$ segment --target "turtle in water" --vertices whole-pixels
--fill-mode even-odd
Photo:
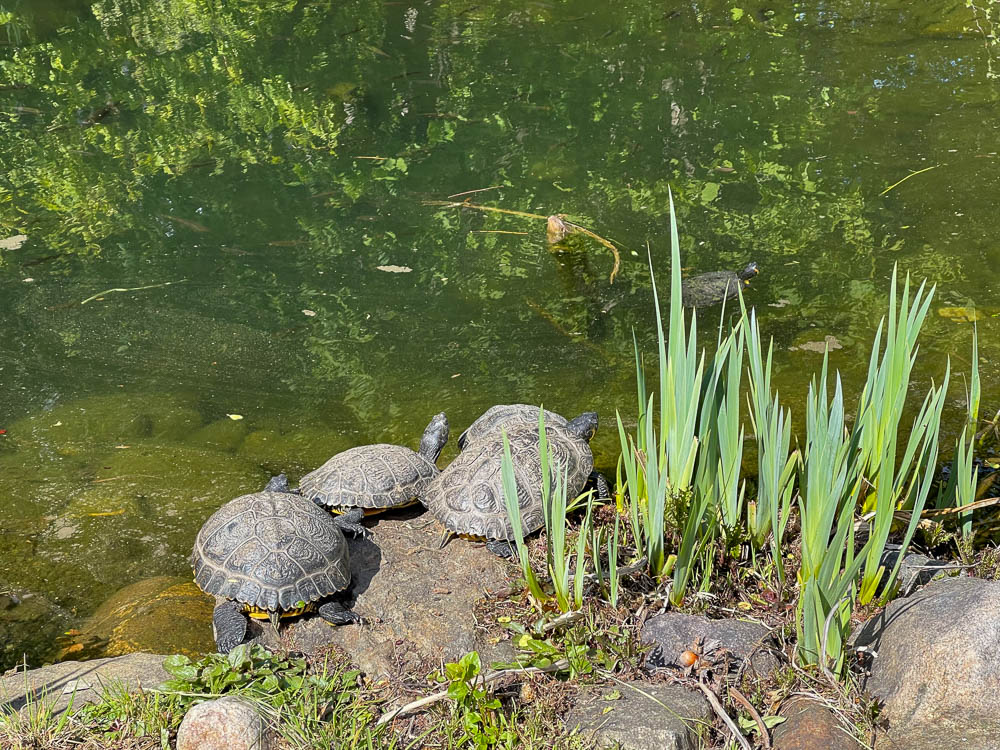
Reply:
[[[423,434],[418,452],[399,445],[379,444],[355,447],[334,456],[319,468],[303,477],[299,484],[299,490],[304,496],[325,507],[336,512],[358,508],[366,514],[377,513],[387,509],[406,506],[416,502],[426,486],[439,472],[436,462],[449,436],[449,423],[444,412],[433,417]]]
[[[458,448],[465,451],[466,446],[485,437],[500,435],[502,430],[510,431],[523,427],[538,427],[540,407],[524,404],[494,405],[477,419],[458,437]],[[544,419],[546,425],[555,425],[563,427],[569,422],[564,417],[546,409]]]
[[[361,618],[331,596],[347,588],[351,579],[348,548],[343,531],[364,535],[367,531],[358,523],[363,516],[360,510],[335,517],[321,509],[314,503],[288,490],[287,479],[282,475],[272,479],[263,491],[238,497],[219,508],[203,525],[197,536],[191,558],[197,585],[205,592],[216,597],[213,619],[216,643],[220,653],[227,653],[245,639],[249,618],[269,620],[276,630],[280,619],[315,610],[326,622],[336,625],[360,622]]]
[[[430,512],[447,527],[442,547],[454,533],[467,538],[486,540],[488,549],[506,558],[512,552],[509,541],[515,538],[505,504],[501,470],[504,455],[503,432],[497,431],[468,444],[455,460],[431,482],[421,499]],[[545,425],[551,472],[565,471],[567,497],[575,497],[592,478],[595,482],[599,496],[604,497],[611,495],[606,480],[593,470],[593,456],[588,443],[597,430],[598,415],[588,411],[564,425]],[[535,427],[515,426],[507,433],[517,487],[523,534],[533,533],[544,525],[541,485],[542,479],[539,433],[536,421]]]
[[[706,273],[682,280],[682,304],[686,307],[705,307],[731,299],[737,296],[738,290],[749,285],[750,281],[760,272],[756,262],[750,262],[741,272],[719,271]]]

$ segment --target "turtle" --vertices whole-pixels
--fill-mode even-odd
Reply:
[[[236,497],[214,512],[198,532],[191,557],[196,583],[203,591],[217,598],[212,620],[219,653],[227,653],[245,640],[249,618],[268,620],[277,631],[279,619],[315,611],[327,622],[338,625],[361,622],[360,617],[331,596],[347,588],[351,579],[348,548],[344,532],[366,535],[368,531],[358,523],[364,514],[359,510],[335,517],[309,500],[289,491],[286,477],[281,475],[272,479],[263,491]]]
[[[705,307],[731,299],[736,297],[739,289],[749,285],[751,279],[759,273],[759,266],[754,262],[750,262],[741,272],[719,271],[706,273],[682,280],[682,304],[686,307]]]
[[[417,498],[427,485],[439,472],[436,462],[449,437],[449,423],[444,412],[433,417],[422,436],[418,453],[400,445],[380,444],[359,446],[337,454],[320,467],[302,478],[299,484],[299,492],[318,504],[335,512],[358,507],[366,514],[378,513],[390,508],[402,507],[418,502]]]
[[[504,452],[503,435],[509,440],[521,514],[522,530],[525,534],[534,532],[544,525],[541,488],[542,476],[538,423],[534,427],[516,426],[486,435],[471,443],[431,482],[421,498],[424,505],[447,528],[442,547],[454,533],[469,539],[486,539],[488,550],[507,558],[512,554],[509,542],[515,537],[507,512],[501,475]],[[550,459],[550,472],[554,474],[558,466],[566,472],[568,497],[576,496],[592,479],[601,498],[611,495],[606,480],[593,470],[594,465],[589,443],[598,426],[598,414],[587,412],[563,425],[553,424],[545,427]]]
[[[475,442],[485,436],[499,435],[502,429],[509,431],[522,427],[534,427],[537,431],[540,407],[524,404],[509,404],[507,405],[496,405],[490,408],[472,423],[458,438],[458,446],[460,450],[464,450],[468,444]],[[545,424],[564,427],[568,422],[565,417],[545,409]]]

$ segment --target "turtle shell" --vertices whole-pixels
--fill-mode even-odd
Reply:
[[[381,509],[407,505],[422,493],[428,484],[439,472],[435,464],[412,450],[401,446],[389,444],[378,444],[356,447],[335,455],[321,467],[303,477],[299,484],[299,491],[306,497],[328,508],[346,508]]]
[[[218,509],[205,523],[197,535],[191,559],[196,582],[205,592],[269,611],[286,611],[331,595],[346,588],[350,582],[349,555],[346,539],[332,516],[312,502],[295,494],[264,491],[235,498]]]
[[[494,405],[473,422],[458,439],[459,450],[463,450],[470,444],[488,436],[499,436],[502,430],[511,431],[520,428],[534,428],[537,433],[540,407],[522,404]],[[545,425],[565,426],[569,421],[557,413],[545,410]]]
[[[728,271],[719,271],[701,274],[682,281],[682,302],[685,307],[698,307],[707,306],[737,297],[738,289],[747,282],[742,281],[737,273]]]
[[[496,540],[509,540],[514,538],[505,503],[501,472],[504,453],[502,435],[490,435],[468,445],[448,467],[432,481],[421,499],[430,512],[450,530],[456,533]],[[545,525],[541,493],[542,472],[537,425],[533,428],[513,428],[508,434],[524,534],[531,533]],[[575,497],[584,487],[593,469],[593,455],[586,440],[557,425],[546,425],[550,462],[550,470],[553,488],[557,471],[567,471],[567,496]]]

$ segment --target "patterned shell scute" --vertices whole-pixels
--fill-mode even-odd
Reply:
[[[293,609],[300,602],[311,602],[331,595],[347,587],[350,582],[348,549],[345,537],[331,515],[305,498],[287,493],[261,492],[239,497],[227,503],[208,519],[198,534],[192,556],[196,582],[205,592],[272,611]]]
[[[459,448],[463,450],[469,445],[484,438],[497,437],[501,434],[501,430],[511,431],[523,428],[533,429],[537,432],[540,407],[523,404],[509,404],[493,406],[476,419],[460,436],[458,442]],[[545,425],[565,426],[568,422],[563,416],[545,409]]]
[[[402,446],[387,444],[376,444],[356,447],[335,455],[322,466],[301,479],[299,488],[304,496],[328,507],[389,508],[407,504],[422,493],[427,485],[438,473],[437,467],[418,453]]]
[[[513,532],[506,510],[502,480],[503,443],[501,436],[477,441],[468,447],[433,481],[422,499],[427,508],[451,531],[491,539],[512,540]],[[531,533],[544,525],[541,491],[542,475],[537,426],[533,429],[527,428],[515,429],[508,433],[524,533]],[[568,480],[567,495],[572,499],[583,489],[593,468],[593,455],[586,441],[557,426],[546,426],[553,489],[557,470],[566,470]]]

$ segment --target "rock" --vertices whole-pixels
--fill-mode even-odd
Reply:
[[[680,667],[677,659],[682,652],[693,648],[698,638],[703,638],[705,643],[716,641],[732,655],[736,666],[750,655],[751,669],[761,676],[768,676],[780,666],[778,660],[770,650],[774,645],[769,629],[757,623],[739,620],[711,620],[705,617],[672,612],[667,612],[653,617],[645,623],[641,633],[642,643],[655,644],[647,659],[647,664],[654,667]]]
[[[919,553],[907,553],[904,557],[898,573],[899,596],[907,596],[919,586],[928,584],[933,580],[943,578],[955,569],[954,565],[933,559]],[[896,563],[900,550],[887,547],[880,562],[886,567],[886,576]]]
[[[792,700],[780,713],[787,719],[773,730],[773,750],[860,750],[861,746],[839,721],[835,713],[817,701],[798,698]]]
[[[212,627],[213,598],[203,593],[189,577],[156,576],[125,587],[104,602],[76,633],[72,644],[63,651],[62,658],[78,658],[76,654],[110,656],[155,650],[182,654],[196,658],[215,651]]]
[[[702,694],[679,685],[653,684],[637,682],[614,688],[605,688],[597,694],[584,695],[578,698],[564,720],[565,730],[582,734],[600,748],[617,747],[623,750],[695,750],[700,735],[711,721],[712,711]]]
[[[855,645],[872,649],[876,654],[865,686],[873,696],[884,702],[882,714],[893,728],[934,722],[944,715],[953,716],[958,725],[973,728],[972,718],[963,725],[963,717],[972,716],[1000,722],[1000,707],[996,700],[1000,685],[1000,615],[1000,582],[964,577],[954,577],[934,582],[908,599],[895,601],[864,625],[855,639]]]
[[[880,737],[875,744],[875,750],[941,750],[941,748],[959,748],[963,750],[1000,750],[1000,723],[995,716],[989,717],[969,715],[957,717],[940,715],[933,722],[905,725],[891,729],[889,733]]]
[[[20,710],[30,703],[36,705],[41,701],[51,706],[52,714],[59,714],[66,710],[72,698],[72,710],[76,711],[84,705],[95,702],[100,698],[104,687],[114,683],[120,684],[132,693],[141,688],[154,688],[172,677],[161,667],[165,656],[143,653],[79,662],[64,662],[23,672],[11,672],[0,678],[0,713],[6,710]]]
[[[352,584],[347,593],[355,611],[367,619],[370,624],[333,627],[317,616],[307,616],[281,627],[277,638],[269,625],[250,623],[254,641],[267,646],[313,653],[329,644],[340,645],[360,668],[371,676],[426,672],[443,661],[456,661],[466,652],[478,650],[484,663],[513,658],[509,643],[489,644],[474,620],[474,606],[486,591],[507,588],[506,564],[480,545],[457,538],[443,549],[438,549],[442,529],[429,515],[414,508],[377,515],[372,540],[348,538],[351,556]]]
[[[239,697],[228,696],[194,705],[187,712],[178,730],[176,750],[269,750],[273,745],[271,733],[252,703]]]

